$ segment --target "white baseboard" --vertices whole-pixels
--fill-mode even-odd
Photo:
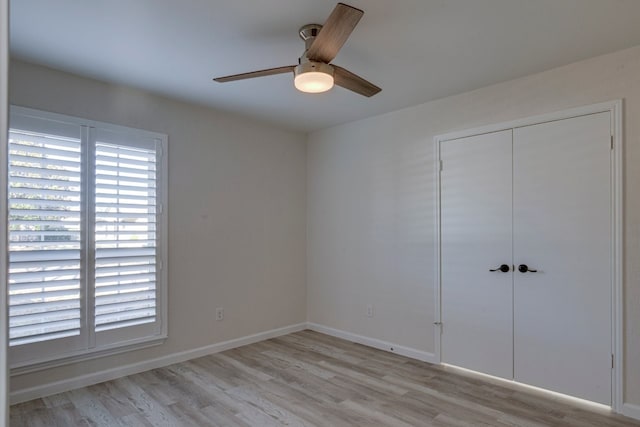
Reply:
[[[347,340],[378,349],[394,353],[414,359],[434,364],[439,363],[435,354],[396,344],[340,330],[314,323],[308,323],[307,328],[314,331],[339,338]]]
[[[128,365],[75,377],[16,391],[10,393],[10,404],[15,404],[54,394],[92,385],[126,376],[174,364],[235,348],[307,329],[307,323],[300,323],[247,336],[218,343],[194,349],[176,353]]]
[[[638,405],[627,403],[623,403],[620,413],[625,416],[639,420],[640,420],[640,405]]]

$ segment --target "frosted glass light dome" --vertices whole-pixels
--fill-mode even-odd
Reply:
[[[333,67],[330,65],[322,63],[308,62],[299,65],[296,67],[295,72],[294,84],[297,90],[307,93],[320,93],[328,91],[334,86]]]

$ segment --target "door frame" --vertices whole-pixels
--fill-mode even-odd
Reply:
[[[623,135],[623,99],[614,100],[510,121],[441,134],[434,137],[436,198],[435,209],[435,277],[434,294],[435,302],[434,327],[436,363],[442,363],[441,336],[442,329],[441,270],[441,170],[441,144],[452,140],[561,120],[605,112],[609,112],[611,116],[612,153],[610,157],[611,189],[611,246],[610,250],[611,280],[611,318],[612,322],[611,341],[611,350],[613,357],[612,378],[612,409],[616,412],[621,412],[624,401],[624,341],[623,264]]]
[[[0,210],[0,240],[2,247],[0,251],[0,317],[2,326],[0,330],[0,425],[9,425],[8,395],[9,386],[8,349],[8,321],[7,298],[7,266],[8,260],[7,247],[7,207],[4,203],[4,208]],[[8,85],[9,63],[9,0],[0,0],[0,180],[3,184],[0,188],[0,199],[7,200],[7,189],[6,185],[8,148],[7,144],[8,132]]]

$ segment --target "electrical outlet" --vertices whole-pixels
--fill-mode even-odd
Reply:
[[[373,317],[374,315],[374,309],[373,305],[369,304],[368,306],[367,304],[366,313],[367,317]]]
[[[220,307],[221,308],[216,308],[216,321],[222,321],[224,318],[224,309]]]

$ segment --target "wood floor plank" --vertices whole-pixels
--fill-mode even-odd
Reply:
[[[172,426],[181,425],[178,421],[166,408],[162,403],[156,400],[139,385],[142,383],[139,374],[115,380],[114,383],[117,383],[124,392],[131,403],[143,417],[149,421],[153,426]],[[76,391],[81,392],[82,390]]]
[[[78,389],[66,393],[75,408],[81,416],[89,420],[90,420],[98,426],[121,426],[120,422],[117,416],[113,414],[106,408],[101,400],[91,395],[91,393],[86,389]]]
[[[412,425],[402,420],[386,414],[383,412],[354,401],[346,400],[342,404],[346,410],[359,414],[366,425],[377,425],[395,427],[412,427]],[[423,421],[428,422],[428,419]]]
[[[182,422],[184,426],[213,427],[223,426],[226,427],[248,427],[249,425],[240,420],[233,412],[220,405],[212,406],[208,406],[195,410],[190,406],[181,402],[169,405],[168,410]]]
[[[11,406],[10,425],[23,427],[124,426],[130,427],[167,426],[175,427],[204,426],[244,427],[251,426],[439,426],[543,427],[552,426],[585,427],[640,427],[640,422],[604,411],[599,411],[540,393],[527,391],[452,370],[446,367],[425,363],[311,331],[304,331],[80,389]]]

